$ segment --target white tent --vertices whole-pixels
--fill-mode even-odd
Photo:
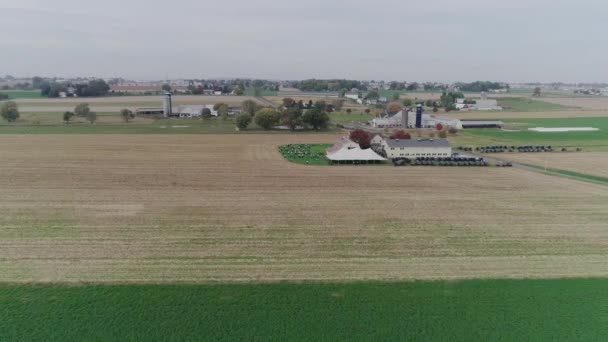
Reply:
[[[332,161],[372,161],[370,162],[379,161],[383,161],[387,160],[370,149],[361,149],[358,144],[343,136],[334,146],[327,150],[327,158]]]

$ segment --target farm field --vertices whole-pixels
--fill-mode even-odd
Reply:
[[[329,281],[494,278],[608,277],[608,188],[521,170],[496,168],[468,169],[327,166],[321,167],[293,164],[283,159],[278,150],[279,145],[301,143],[329,143],[336,138],[335,134],[276,135],[44,135],[0,136],[0,245],[0,282],[197,283],[224,282]]]
[[[16,100],[20,110],[24,112],[55,112],[72,111],[77,104],[82,103],[90,103],[91,110],[99,112],[114,112],[118,113],[121,109],[125,108],[133,110],[139,107],[162,107],[163,96],[115,96],[113,97],[85,98],[67,98],[51,99],[47,98],[33,99],[20,99]],[[231,106],[239,106],[244,100],[253,100],[258,101],[254,97],[244,96],[213,96],[177,95],[173,97],[173,105],[213,104],[223,102]]]
[[[544,112],[557,111],[569,109],[574,109],[568,107],[557,104],[534,99],[530,98],[512,98],[498,98],[498,105],[502,107],[505,111],[522,112]]]
[[[534,165],[551,169],[557,169],[608,178],[608,153],[604,152],[583,152],[581,153],[516,153],[502,154],[497,157],[515,162]]]
[[[92,125],[84,118],[73,118],[69,124],[63,124],[63,113],[21,113],[21,117],[14,123],[0,122],[0,134],[114,134],[251,134],[286,134],[286,129],[278,129],[264,130],[253,122],[244,130],[236,131],[234,118],[230,117],[225,121],[221,118],[201,119],[196,118],[190,119],[157,119],[137,117],[126,124],[118,113],[97,113],[97,121]],[[298,130],[297,134],[335,134],[337,128],[331,125],[326,129],[318,131],[314,130]]]
[[[41,98],[40,90],[0,90],[0,94],[5,94],[9,96],[9,99],[36,99]]]
[[[608,117],[600,118],[581,118],[558,118],[536,119],[514,119],[504,120],[506,130],[520,130],[518,131],[506,131],[498,129],[475,129],[463,130],[460,135],[455,141],[459,144],[467,144],[475,146],[502,144],[507,145],[545,145],[575,147],[583,147],[587,151],[608,151]],[[584,132],[534,132],[526,130],[531,127],[591,127],[598,128],[600,131]]]
[[[0,306],[3,318],[0,322],[0,341],[24,340],[66,341],[99,340],[151,340],[174,341],[201,340],[321,340],[342,341],[365,340],[406,340],[495,341],[550,340],[589,341],[602,340],[608,333],[607,291],[608,281],[604,279],[574,279],[570,280],[490,280],[455,282],[276,284],[82,286],[0,285]]]
[[[568,97],[543,97],[541,101],[552,103],[563,106],[574,107],[580,108],[586,110],[599,110],[608,111],[608,97],[602,97],[580,96],[577,97],[573,96]]]

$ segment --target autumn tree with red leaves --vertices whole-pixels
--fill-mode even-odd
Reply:
[[[411,139],[411,135],[408,133],[402,130],[399,130],[395,132],[388,138],[392,139],[396,139],[407,140]]]
[[[364,149],[370,148],[371,144],[371,138],[368,132],[365,131],[360,129],[358,129],[351,132],[349,137],[353,142],[358,143],[361,148]]]

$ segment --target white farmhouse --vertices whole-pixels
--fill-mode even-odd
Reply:
[[[385,139],[383,143],[383,148],[387,158],[390,159],[403,158],[432,157],[450,157],[452,154],[452,150],[448,140],[444,139]]]

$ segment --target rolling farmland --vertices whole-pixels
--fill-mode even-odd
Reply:
[[[289,143],[325,143],[334,139],[327,135],[274,135],[73,135],[0,136],[0,188],[0,282],[194,283],[233,282],[391,280],[535,277],[539,278],[608,276],[608,188],[514,169],[468,169],[369,167],[317,167],[289,163],[278,153],[278,145]]]
[[[591,175],[595,176],[608,178],[608,153],[602,152],[584,152],[582,153],[562,153],[564,154],[551,153],[547,154],[543,153],[529,153],[523,154],[519,153],[502,155],[500,157],[507,160],[544,167],[563,170]]]

